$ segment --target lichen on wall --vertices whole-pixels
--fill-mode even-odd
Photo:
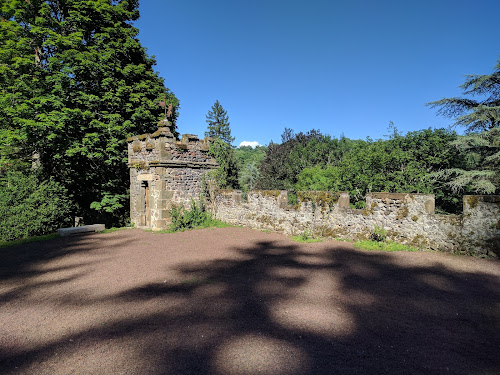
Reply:
[[[464,215],[435,215],[434,210],[434,196],[421,194],[383,193],[369,193],[366,198],[366,210],[349,209],[347,193],[313,192],[297,192],[298,204],[294,206],[285,204],[287,191],[249,191],[247,202],[235,201],[231,193],[227,191],[216,198],[214,213],[218,219],[238,225],[248,226],[253,228],[274,230],[291,235],[307,232],[312,235],[350,239],[368,239],[376,227],[386,229],[387,239],[418,247],[436,250],[465,252],[478,255],[497,255],[500,232],[498,221],[500,216],[500,197],[468,196],[464,197]]]

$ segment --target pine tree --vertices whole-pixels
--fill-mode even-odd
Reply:
[[[472,133],[462,136],[451,142],[450,146],[454,147],[459,150],[465,156],[466,162],[463,168],[448,168],[431,174],[431,176],[436,183],[450,187],[456,193],[493,194],[500,192],[500,130],[498,127],[493,129],[479,133]]]
[[[206,137],[218,138],[230,145],[234,140],[235,138],[231,136],[230,124],[228,118],[227,113],[220,104],[218,100],[216,101],[206,116],[206,121],[208,124],[208,131],[204,133]]]
[[[468,75],[464,84],[460,86],[463,90],[463,94],[481,99],[459,98],[446,98],[426,104],[433,108],[440,107],[437,113],[449,118],[456,118],[454,126],[464,126],[467,132],[475,132],[494,129],[500,127],[500,58],[492,74],[487,75]]]
[[[0,17],[0,137],[0,169],[13,161],[7,155],[11,149],[20,154],[19,159],[39,155],[41,173],[46,176],[52,176],[66,187],[79,210],[78,214],[86,217],[87,221],[101,220],[111,224],[126,216],[127,208],[128,169],[126,165],[126,137],[154,131],[162,112],[157,103],[165,95],[174,108],[171,120],[174,124],[177,116],[178,101],[154,70],[155,60],[148,56],[137,37],[139,31],[131,25],[139,17],[137,0],[3,0]]]

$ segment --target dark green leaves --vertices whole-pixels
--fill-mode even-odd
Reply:
[[[173,113],[170,121],[174,123],[177,117],[178,101],[153,69],[155,61],[147,55],[137,38],[138,30],[130,24],[138,18],[137,1],[86,0],[48,1],[33,0],[29,1],[7,0],[2,3],[2,19],[0,23],[0,87],[2,91],[0,110],[0,171],[37,153],[40,158],[41,170],[45,177],[51,176],[63,184],[74,198],[78,216],[85,216],[88,223],[97,220],[116,224],[126,217],[127,206],[128,170],[126,164],[126,137],[155,131],[157,122],[163,113],[157,102],[166,96],[167,104],[173,104]]]

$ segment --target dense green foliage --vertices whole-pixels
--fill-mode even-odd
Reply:
[[[138,2],[134,0],[3,0],[0,18],[0,89],[2,93],[0,101],[0,174],[8,168],[28,166],[33,155],[37,156],[40,164],[39,171],[44,179],[52,177],[66,188],[74,203],[76,213],[88,222],[100,221],[109,224],[118,224],[124,220],[128,204],[128,172],[126,164],[126,137],[154,131],[161,112],[156,103],[165,95],[174,109],[170,120],[176,122],[178,101],[164,86],[163,80],[153,70],[155,61],[146,54],[137,37],[138,31],[130,23],[138,18]]]
[[[243,146],[234,150],[238,165],[239,183],[241,189],[246,192],[246,191],[254,189],[256,182],[260,176],[259,167],[266,155],[267,147],[263,146],[258,146],[254,148],[247,146]]]
[[[197,203],[193,200],[191,204],[190,210],[186,210],[183,206],[174,206],[170,209],[171,223],[171,230],[176,231],[190,229],[197,227],[201,225],[206,222],[209,217],[202,204],[203,203]]]
[[[205,136],[208,137],[217,138],[230,145],[234,140],[235,138],[231,136],[230,124],[227,112],[222,106],[217,99],[216,101],[206,116],[206,121],[208,125],[207,132],[205,132]]]
[[[59,228],[72,223],[70,214],[71,204],[67,197],[65,188],[53,180],[41,181],[35,174],[24,174],[20,172],[8,172],[0,182],[0,241],[10,241],[26,237],[43,235],[55,232]]]
[[[475,132],[489,130],[500,127],[500,59],[491,74],[487,75],[468,75],[464,84],[460,86],[463,90],[464,94],[474,98],[445,98],[427,104],[433,107],[439,107],[438,114],[451,118],[455,118],[455,126],[465,127],[467,132]]]
[[[235,189],[239,188],[238,175],[238,167],[234,151],[228,143],[216,138],[210,144],[209,154],[215,158],[219,166],[212,174],[219,188],[228,189]]]
[[[462,165],[458,165],[452,168],[445,169],[435,172],[430,176],[441,185],[449,187],[456,193],[460,193],[465,192],[479,194],[491,194],[500,193],[500,129],[499,127],[480,133],[470,133],[465,136],[459,137],[449,145],[459,150],[466,160]]]
[[[219,227],[226,227],[229,225],[212,218],[205,208],[202,202],[196,203],[195,200],[191,201],[191,206],[189,210],[185,209],[183,205],[175,206],[170,209],[171,222],[170,229],[171,232],[182,231],[196,228]]]
[[[491,75],[468,75],[465,82],[461,87],[465,94],[475,98],[446,98],[427,104],[433,107],[439,107],[438,114],[451,118],[455,118],[455,126],[465,127],[467,134],[451,143],[451,146],[457,148],[466,158],[465,164],[438,171],[432,175],[435,180],[446,186],[452,188],[454,192],[470,192],[478,194],[492,194],[500,192],[500,59]]]
[[[301,132],[296,135],[289,129],[285,129],[282,139],[282,143],[278,144],[271,142],[268,147],[265,158],[260,167],[260,177],[257,183],[257,187],[263,189],[294,189],[298,176],[304,168],[315,166],[333,165],[340,159],[344,148],[345,139],[338,140],[322,134],[316,130],[312,130],[305,134]]]
[[[260,176],[256,186],[266,189],[313,190],[349,191],[352,203],[358,207],[362,207],[366,193],[372,191],[434,193],[439,208],[448,211],[455,212],[459,210],[459,198],[450,187],[437,185],[430,177],[430,173],[459,165],[465,165],[464,155],[457,149],[448,144],[458,138],[454,132],[442,129],[427,129],[402,135],[396,131],[389,139],[373,141],[351,140],[344,137],[338,139],[322,134],[315,130],[295,135],[287,129],[284,133],[282,144],[271,144],[260,169]]]
[[[260,165],[264,159],[266,154],[267,148],[266,146],[258,146],[254,148],[247,146],[242,146],[235,149],[235,154],[240,170],[244,168],[247,165],[251,164],[255,164]]]

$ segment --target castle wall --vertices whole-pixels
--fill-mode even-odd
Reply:
[[[296,235],[306,232],[312,235],[355,240],[360,239],[369,239],[376,228],[384,229],[387,234],[387,239],[417,247],[446,251],[461,251],[478,255],[484,254],[493,255],[499,252],[500,242],[500,196],[464,196],[464,215],[438,215],[434,213],[434,196],[421,194],[379,193],[369,193],[366,198],[366,208],[361,210],[349,208],[349,193],[313,192],[299,192],[297,205],[289,205],[287,191],[249,191],[246,202],[241,199],[241,193],[237,191],[222,191],[215,198],[213,213],[217,219],[238,225],[283,232],[289,235]]]
[[[366,209],[351,209],[349,205],[349,194],[345,192],[298,192],[296,205],[289,205],[287,191],[252,191],[248,193],[247,200],[243,200],[240,191],[220,191],[212,195],[209,207],[216,219],[237,225],[283,232],[289,235],[297,235],[306,232],[312,235],[355,240],[370,238],[376,229],[386,230],[387,239],[413,246],[437,250],[465,252],[478,255],[500,255],[500,196],[464,196],[464,209],[462,215],[437,215],[434,211],[434,195],[395,193],[371,193],[366,195]],[[196,135],[184,134],[179,141],[172,135],[170,123],[166,119],[159,122],[156,133],[128,138],[128,156],[130,172],[130,213],[132,223],[137,227],[155,229],[165,229],[169,223],[169,211],[173,205],[183,205],[189,209],[190,202],[201,198],[203,177],[206,172],[218,166],[214,159],[209,156],[209,139],[199,140]]]

